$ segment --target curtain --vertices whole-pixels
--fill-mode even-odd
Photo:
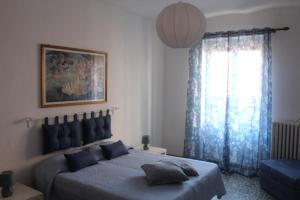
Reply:
[[[216,35],[212,37],[207,36],[189,51],[189,75],[187,95],[186,132],[184,150],[184,156],[190,158],[208,161],[217,163],[223,171],[232,172],[236,172],[248,176],[257,175],[260,160],[267,159],[270,157],[271,115],[271,104],[272,100],[271,85],[271,32],[262,32],[248,31],[247,34],[243,32],[233,34],[221,35]]]

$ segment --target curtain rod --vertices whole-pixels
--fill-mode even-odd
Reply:
[[[274,28],[267,27],[265,28],[260,28],[246,29],[235,31],[228,31],[222,32],[224,31],[214,32],[209,32],[205,33],[204,38],[224,37],[232,36],[245,35],[258,34],[271,33],[275,33],[278,31],[286,31],[290,30],[290,27]]]

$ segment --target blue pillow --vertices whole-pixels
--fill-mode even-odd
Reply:
[[[98,163],[96,159],[96,158],[92,152],[88,151],[80,151],[80,152],[72,154],[65,154],[65,157],[67,161],[68,166],[70,171],[73,172],[77,171],[88,166],[90,166]]]
[[[111,144],[105,145],[100,145],[100,146],[102,149],[104,157],[109,160],[129,153],[128,150],[121,140],[118,140],[120,141]]]
[[[101,148],[99,147],[101,146],[95,145],[82,149],[85,151],[89,151],[93,154],[97,161],[100,161],[105,159]]]

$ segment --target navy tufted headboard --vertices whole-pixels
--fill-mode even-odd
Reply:
[[[111,130],[111,117],[109,113],[109,110],[107,110],[106,116],[103,116],[102,111],[100,111],[99,116],[100,117],[95,118],[95,114],[93,111],[91,114],[91,118],[87,120],[86,113],[84,113],[82,123],[83,143],[86,144],[94,142],[100,140],[111,138],[112,135]]]
[[[68,122],[67,115],[64,116],[64,122],[60,124],[58,115],[55,117],[55,121],[53,125],[50,125],[48,118],[45,118],[45,122],[42,126],[43,134],[43,150],[44,154],[46,154],[57,151],[65,149],[72,147],[78,147],[84,144],[95,142],[95,141],[104,139],[111,138],[112,135],[111,130],[111,117],[108,109],[104,117],[101,110],[98,117],[96,117],[94,112],[91,113],[91,118],[88,120],[85,112],[83,116],[83,120],[79,123],[77,114],[74,115],[74,119],[72,122]]]

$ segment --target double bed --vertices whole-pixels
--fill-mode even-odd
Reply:
[[[111,117],[107,109],[105,117],[100,110],[98,118],[93,111],[89,120],[85,113],[80,123],[75,113],[73,122],[68,122],[67,116],[64,116],[64,123],[60,124],[57,116],[53,125],[48,124],[48,118],[45,118],[45,122],[43,125],[43,145],[45,154],[59,151],[49,158],[39,163],[35,170],[34,175],[35,185],[37,189],[44,193],[44,200],[209,200],[216,196],[220,198],[225,194],[225,190],[221,174],[217,165],[211,163],[182,158],[150,153],[128,148],[120,141],[108,146],[104,145],[112,136],[111,129]],[[195,169],[199,176],[187,177],[184,182],[175,184],[169,184],[150,186],[147,181],[145,173],[142,167],[145,164],[150,164],[165,160],[170,161],[188,163],[191,167]],[[84,154],[79,162],[79,166],[87,161],[87,164],[74,171],[70,164],[70,157],[74,158],[74,154],[78,156]],[[120,153],[118,148],[123,149],[124,153],[108,158],[105,152],[109,147],[114,151]],[[64,150],[74,150],[75,147],[80,152],[64,156]],[[165,175],[174,175],[175,173],[168,171],[158,175],[159,179]],[[89,159],[94,160],[90,166]],[[85,149],[92,152],[86,154]]]
[[[87,167],[75,172],[69,172],[67,164],[63,155],[56,155],[49,159],[44,161],[38,165],[35,171],[35,181],[37,189],[43,192],[45,196],[45,200],[209,200],[216,196],[220,198],[225,194],[225,190],[221,174],[218,166],[212,163],[205,162],[188,159],[150,153],[131,149],[128,154],[109,160],[100,160],[97,164]],[[173,160],[179,160],[187,162],[199,173],[200,176],[192,177],[187,181],[180,184],[170,184],[153,186],[149,186],[146,181],[145,174],[141,167],[144,164],[156,162],[164,159]]]

